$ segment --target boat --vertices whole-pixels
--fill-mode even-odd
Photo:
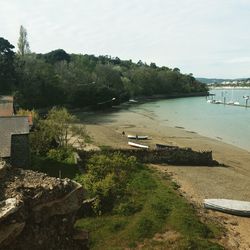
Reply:
[[[211,99],[207,100],[207,103],[214,103],[216,101],[214,100]]]
[[[218,104],[222,104],[222,101],[220,100],[216,100],[212,103]]]
[[[204,207],[210,209],[219,211],[235,215],[244,216],[250,216],[250,202],[246,201],[233,200],[227,199],[204,199]]]
[[[133,147],[141,148],[148,149],[149,147],[149,146],[135,143],[131,142],[128,142],[128,146],[129,145]]]
[[[234,103],[234,101],[230,100],[232,101],[227,102],[228,105],[233,105]]]
[[[236,101],[232,104],[235,105],[239,105],[241,104],[237,101]]]
[[[129,102],[132,103],[137,103],[139,102],[133,99],[129,99]]]
[[[135,135],[127,135],[128,139],[133,139],[144,140],[148,139],[148,136],[144,135],[146,136],[142,135],[141,136]]]

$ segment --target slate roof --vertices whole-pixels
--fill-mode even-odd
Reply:
[[[14,111],[13,106],[13,97],[11,96],[0,96],[0,116],[9,116],[13,115]]]
[[[10,157],[11,155],[11,139],[12,135],[18,135],[29,134],[29,128],[28,117],[26,116],[11,116],[7,117],[0,117],[0,157]]]

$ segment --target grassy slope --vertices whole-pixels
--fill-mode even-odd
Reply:
[[[127,247],[134,248],[139,245],[143,249],[224,249],[216,243],[214,243],[220,234],[220,228],[214,224],[206,225],[201,223],[194,209],[177,191],[178,186],[174,183],[166,176],[152,170],[145,168],[134,174],[128,186],[127,195],[113,210],[110,214],[94,217],[89,217],[81,219],[76,223],[76,227],[90,231],[90,249],[123,249]],[[159,237],[154,237],[157,232]]]

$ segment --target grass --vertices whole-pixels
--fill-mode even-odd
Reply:
[[[216,239],[220,236],[220,228],[216,225],[211,223],[207,224],[202,223],[198,217],[195,210],[178,192],[178,186],[167,177],[148,168],[144,168],[134,174],[127,186],[126,195],[119,202],[110,213],[100,216],[83,218],[77,221],[76,227],[90,231],[90,249],[113,249],[136,248],[139,244],[142,249],[211,249],[215,250],[224,248],[216,243]],[[163,240],[158,240],[153,238],[156,233],[163,233],[170,232],[176,236],[174,240],[167,237]]]

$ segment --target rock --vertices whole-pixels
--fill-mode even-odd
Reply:
[[[0,246],[6,246],[11,243],[23,230],[25,225],[25,222],[21,223],[19,223],[4,225],[5,226],[1,225],[0,228]]]
[[[68,179],[61,179],[50,177],[42,173],[35,172],[28,170],[17,169],[6,167],[4,176],[0,176],[0,250],[21,250],[32,249],[41,250],[48,249],[73,250],[87,249],[87,244],[86,239],[75,239],[75,232],[74,225],[76,218],[76,213],[81,206],[84,199],[84,191],[80,184]]]
[[[230,220],[230,224],[234,226],[238,226],[238,222],[236,220],[232,220],[231,222]]]
[[[5,218],[14,213],[21,207],[22,203],[20,200],[19,202],[17,198],[10,198],[0,202],[0,221],[4,220]]]

